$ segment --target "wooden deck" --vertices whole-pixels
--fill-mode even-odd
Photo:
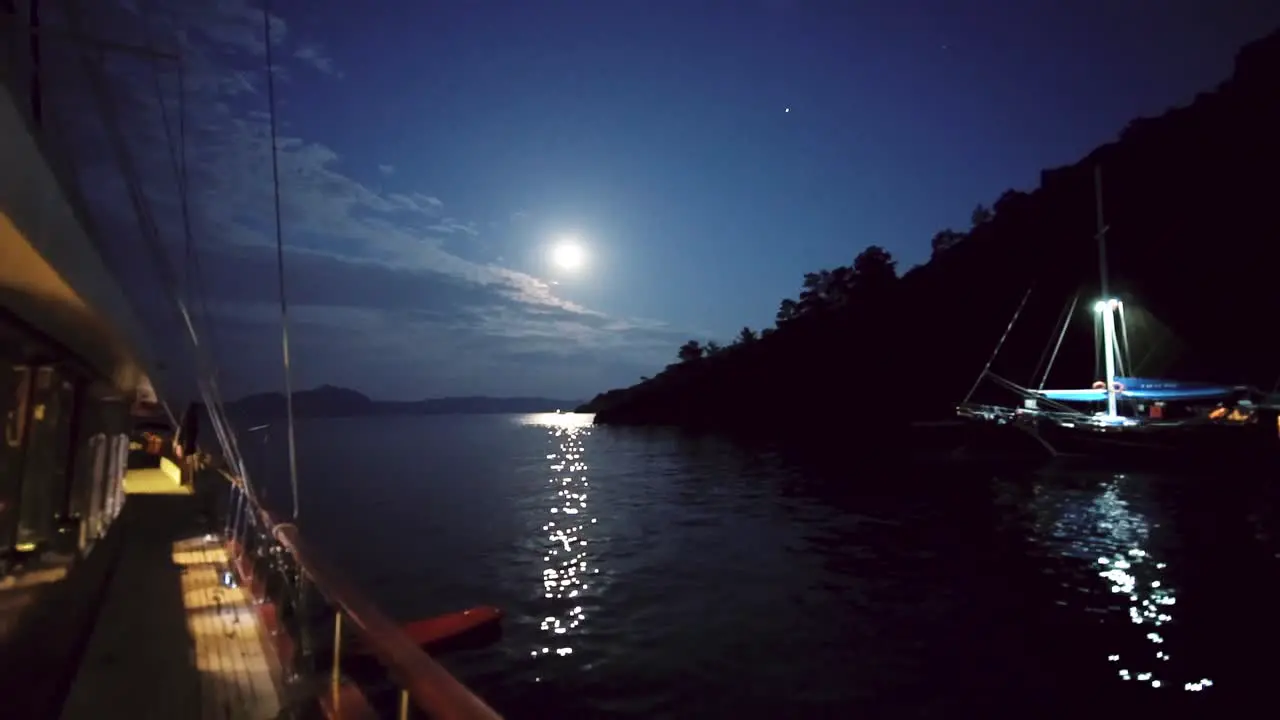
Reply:
[[[281,711],[277,664],[266,654],[256,613],[241,588],[225,587],[220,579],[228,560],[221,544],[205,538],[198,519],[198,497],[190,495],[130,494],[120,521],[125,524],[122,549],[78,671],[61,713],[63,720],[119,718],[169,720],[196,718],[224,720],[268,720]]]
[[[160,468],[129,469],[124,478],[124,486],[126,494],[169,495],[193,495],[193,488],[189,485],[182,485],[181,471],[167,458],[162,460]]]

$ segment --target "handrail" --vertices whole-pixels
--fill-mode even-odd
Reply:
[[[243,480],[218,467],[219,474],[242,491],[251,508],[325,598],[350,620],[355,630],[376,658],[417,709],[432,718],[443,720],[501,720],[501,716],[470,690],[419,646],[367,596],[338,569],[310,547],[294,523],[280,523],[247,492]]]
[[[311,579],[331,602],[338,606],[353,623],[374,654],[418,708],[434,718],[464,720],[498,720],[500,716],[456,679],[416,644],[370,600],[332,566],[310,550],[294,524],[284,523],[274,526],[273,535],[293,556]]]

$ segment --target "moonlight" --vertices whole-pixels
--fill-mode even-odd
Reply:
[[[580,269],[585,263],[586,258],[584,249],[577,243],[567,239],[558,243],[551,248],[551,261],[556,267],[568,271],[574,271]]]

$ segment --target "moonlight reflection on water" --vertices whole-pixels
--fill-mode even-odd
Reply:
[[[1160,525],[1126,496],[1142,483],[1119,473],[1087,491],[1043,485],[1038,499],[1039,511],[1057,515],[1050,523],[1038,523],[1037,539],[1059,557],[1090,561],[1090,575],[1101,578],[1109,596],[1094,592],[1085,593],[1086,612],[1101,614],[1113,630],[1111,641],[1127,650],[1110,652],[1106,660],[1119,666],[1116,673],[1122,681],[1134,681],[1156,689],[1180,689],[1197,693],[1214,685],[1209,678],[1200,677],[1182,682],[1171,682],[1168,664],[1172,654],[1166,628],[1172,623],[1177,592],[1167,578],[1167,563],[1158,560],[1159,552],[1151,548],[1152,528]],[[1122,614],[1136,628],[1111,622]],[[1065,600],[1059,600],[1060,605],[1070,604]]]
[[[540,528],[545,532],[546,546],[543,558],[542,587],[548,610],[539,626],[546,636],[531,651],[532,657],[572,655],[574,636],[587,618],[582,605],[585,592],[592,588],[586,577],[597,573],[588,554],[588,527],[597,521],[588,514],[589,484],[583,439],[590,434],[590,415],[547,413],[528,416],[522,424],[545,427],[549,436],[547,513],[549,518]]]

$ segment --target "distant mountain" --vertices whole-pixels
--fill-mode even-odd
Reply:
[[[479,396],[435,398],[413,401],[375,401],[355,390],[327,385],[294,393],[293,402],[295,417],[343,417],[385,415],[488,414],[550,412],[558,410],[569,411],[581,404],[581,400],[561,400],[533,397],[501,398]],[[257,419],[283,417],[286,413],[285,396],[280,393],[263,393],[244,397],[228,405],[228,410],[235,415]]]

